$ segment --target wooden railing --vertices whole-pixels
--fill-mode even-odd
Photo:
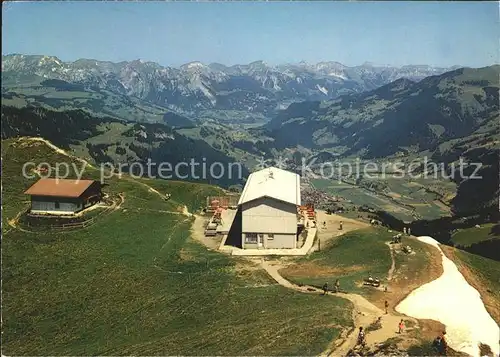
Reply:
[[[62,223],[54,224],[50,222],[51,217],[39,217],[47,221],[37,224],[31,224],[28,220],[24,222],[24,225],[31,228],[35,228],[52,229],[56,230],[63,229],[61,230],[67,229],[84,228],[89,226],[95,223],[95,217],[92,217],[86,220],[78,222],[66,223]]]
[[[46,221],[39,224],[33,224],[26,220],[23,224],[31,228],[37,228],[55,230],[75,229],[88,227],[92,225],[96,222],[96,218],[98,218],[107,213],[113,210],[114,206],[108,206],[96,215],[89,218],[85,220],[77,222],[65,223],[54,223],[50,221],[57,218],[43,215],[31,215],[31,216],[35,218],[38,216],[41,219]],[[29,206],[23,215],[29,215]],[[59,217],[59,219],[67,219],[69,220],[76,217],[71,217],[63,218]]]

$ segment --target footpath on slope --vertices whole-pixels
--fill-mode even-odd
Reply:
[[[86,160],[80,157],[75,156],[58,147],[52,143],[48,140],[40,137],[25,137],[26,140],[32,142],[37,141],[45,143],[47,146],[55,151],[60,154],[68,157],[85,164],[87,166],[94,168],[94,166],[92,165]]]
[[[60,148],[43,138],[39,137],[23,137],[18,140],[25,140],[29,142],[41,142],[53,150],[60,154],[83,163],[85,165],[89,167],[94,168],[87,160],[73,155]],[[13,218],[7,220],[8,224],[12,229],[4,232],[4,235],[8,233],[13,229],[17,229],[27,233],[38,233],[38,232],[27,230],[19,226],[18,222],[25,209],[23,209]],[[117,176],[120,179],[125,179],[141,185],[147,188],[149,192],[155,193],[163,199],[167,196],[145,183],[128,176],[123,177],[124,173]],[[194,215],[188,211],[187,205],[182,205],[180,212],[170,211],[159,211],[166,213],[183,215],[187,217],[191,217]],[[120,209],[125,200],[125,196],[123,192],[118,194],[122,201],[113,207],[112,207],[114,211]]]
[[[381,328],[377,330],[366,333],[366,342],[368,346],[374,346],[385,341],[390,338],[397,336],[397,326],[402,317],[391,314],[386,314],[376,306],[360,295],[347,293],[338,293],[333,295],[338,297],[347,299],[354,304],[353,318],[355,325],[355,329],[350,331],[343,339],[339,345],[337,341],[333,341],[326,351],[321,354],[323,356],[345,356],[356,345],[357,339],[357,329],[360,325],[366,327],[375,322],[380,318]],[[284,287],[304,293],[323,294],[322,290],[307,285],[299,286],[290,282],[279,274],[280,265],[274,265],[262,259],[261,264],[268,274],[277,282]],[[332,296],[330,292],[328,295]]]
[[[42,142],[55,151],[60,154],[83,163],[88,167],[95,168],[94,166],[84,159],[71,154],[55,145],[48,140],[40,137],[26,137],[25,139],[32,142],[37,141]],[[125,179],[139,184],[149,189],[147,190],[158,195],[163,199],[167,196],[160,193],[160,192],[147,184],[143,182],[136,180],[131,177],[126,176],[122,172],[122,174],[117,175],[119,179]],[[181,213],[187,217],[191,217],[193,215],[189,211],[186,205],[183,205]],[[171,213],[176,213],[174,212],[168,212]]]

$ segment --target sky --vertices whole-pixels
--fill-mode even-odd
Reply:
[[[53,55],[64,61],[87,58],[117,62],[139,59],[156,62],[166,66],[176,66],[193,61],[208,63],[216,62],[228,65],[241,64],[262,60],[269,64],[330,61],[337,61],[349,66],[359,65],[365,62],[390,65],[425,64],[445,67],[455,65],[478,67],[499,63],[499,6],[497,2],[324,2],[320,1],[302,2],[100,2],[53,2],[39,1],[34,2],[2,2],[2,54],[15,53]]]

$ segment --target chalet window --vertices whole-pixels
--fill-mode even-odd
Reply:
[[[268,240],[274,240],[274,234],[268,234]]]
[[[245,243],[257,243],[257,233],[246,233],[245,236]]]
[[[55,208],[58,209],[60,208],[60,203],[59,202],[55,202]]]

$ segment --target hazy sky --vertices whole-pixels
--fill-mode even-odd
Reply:
[[[263,60],[271,64],[304,61],[312,63],[329,60],[356,66],[366,61],[382,64],[400,65],[409,64],[426,64],[443,66],[460,65],[476,67],[499,63],[499,8],[497,2],[253,2],[94,2],[31,2],[3,3],[2,53],[44,54],[57,56],[64,61],[86,58],[116,61],[142,59],[175,66],[191,61],[218,62],[228,65]]]

